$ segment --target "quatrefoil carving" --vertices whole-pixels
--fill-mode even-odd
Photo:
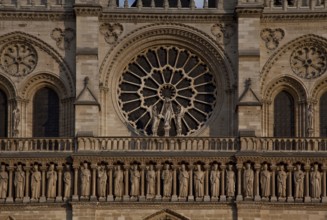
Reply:
[[[121,35],[123,31],[123,27],[121,24],[117,23],[112,24],[110,23],[105,23],[100,26],[100,33],[104,35],[105,39],[105,40],[108,44],[112,44],[116,42],[117,41],[119,36]]]
[[[211,28],[211,30],[212,34],[216,37],[216,41],[221,44],[223,43],[225,44],[229,44],[233,35],[234,35],[234,26],[231,24],[226,24],[220,23],[222,24],[214,24]]]
[[[71,28],[62,29],[60,28],[55,28],[51,33],[51,38],[56,41],[56,44],[60,49],[65,50],[65,49],[69,50],[70,48],[71,43],[75,37],[75,34],[73,29]]]
[[[261,39],[265,41],[265,45],[267,49],[272,50],[276,49],[279,45],[279,42],[284,38],[285,34],[284,30],[279,28],[275,29],[266,28],[261,31]]]

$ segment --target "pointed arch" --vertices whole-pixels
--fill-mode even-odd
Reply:
[[[68,95],[70,97],[74,97],[75,95],[75,83],[74,76],[69,66],[60,54],[52,47],[51,46],[40,39],[32,35],[18,31],[16,31],[0,36],[0,44],[1,46],[14,41],[22,42],[27,43],[34,46],[39,50],[44,52],[50,56],[57,63],[59,67],[59,71],[58,74],[62,80],[66,82]],[[35,74],[33,73],[29,73],[33,75]]]
[[[292,51],[297,48],[307,44],[311,45],[315,45],[318,47],[322,47],[327,48],[327,39],[317,35],[313,34],[308,34],[297,38],[289,42],[282,46],[282,47],[272,54],[263,67],[261,73],[261,92],[263,93],[266,88],[268,75],[276,68],[277,65],[280,70],[280,67],[275,63],[281,59],[283,55]],[[283,72],[283,74],[292,75],[294,74],[291,70],[288,72]],[[290,59],[286,59],[287,61]]]
[[[164,209],[151,215],[143,219],[146,220],[160,220],[164,219],[179,220],[188,220],[190,219],[177,213],[168,209]]]

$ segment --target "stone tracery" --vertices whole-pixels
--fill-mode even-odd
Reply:
[[[136,131],[145,135],[176,136],[177,134],[188,135],[193,133],[204,125],[210,116],[215,106],[216,96],[216,83],[214,77],[205,63],[198,57],[189,51],[178,47],[163,46],[145,50],[132,60],[125,69],[120,79],[119,86],[119,104],[125,117]]]

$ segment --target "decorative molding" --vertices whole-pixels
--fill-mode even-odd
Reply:
[[[25,76],[30,73],[34,70],[37,64],[38,60],[38,56],[36,51],[34,47],[30,43],[22,41],[11,41],[2,46],[0,53],[1,55],[1,68],[8,74],[16,77],[20,77]]]
[[[281,12],[271,13],[270,11],[268,12],[264,12],[262,16],[261,17],[261,22],[266,23],[293,23],[298,23],[299,21],[312,22],[316,22],[320,20],[321,20],[325,21],[327,17],[327,13],[325,12],[320,12],[314,11],[299,13],[286,12],[286,14],[283,10],[281,14]]]
[[[71,20],[75,20],[74,12],[70,11],[64,11],[60,12],[56,11],[42,11],[38,11],[37,13],[30,11],[20,11],[12,10],[5,11],[7,10],[1,10],[0,13],[0,19],[10,21],[14,20],[25,21],[35,20],[40,21],[60,21]]]
[[[109,44],[114,44],[118,39],[118,38],[122,33],[124,29],[122,24],[116,23],[105,23],[100,26],[100,32],[103,36],[104,34],[105,41]]]
[[[216,23],[218,24],[214,24],[211,28],[211,33],[215,36],[218,43],[222,44],[226,44],[226,45],[230,43],[231,39],[235,32],[235,28],[234,25],[230,24],[220,23]]]
[[[100,16],[102,12],[102,7],[99,5],[91,5],[75,4],[74,7],[75,14],[78,16]]]
[[[56,41],[56,45],[57,45],[59,49],[63,50],[67,49],[68,51],[70,48],[71,42],[74,40],[75,36],[75,31],[71,28],[67,28],[63,29],[59,28],[54,28],[56,29],[53,29],[50,35],[52,39]]]
[[[280,28],[274,29],[268,28],[266,28],[262,30],[260,34],[261,38],[261,39],[265,41],[266,48],[270,50],[274,50],[275,49],[279,46],[279,42],[284,38],[285,34],[284,30]]]

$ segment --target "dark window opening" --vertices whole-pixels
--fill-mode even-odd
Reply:
[[[7,128],[8,118],[8,111],[7,113],[8,106],[7,97],[5,93],[1,90],[0,91],[0,137],[7,137],[8,127]]]
[[[274,101],[274,136],[277,137],[294,137],[295,135],[295,125],[294,104],[294,100],[292,96],[287,92],[285,91],[281,91],[276,97]]]

